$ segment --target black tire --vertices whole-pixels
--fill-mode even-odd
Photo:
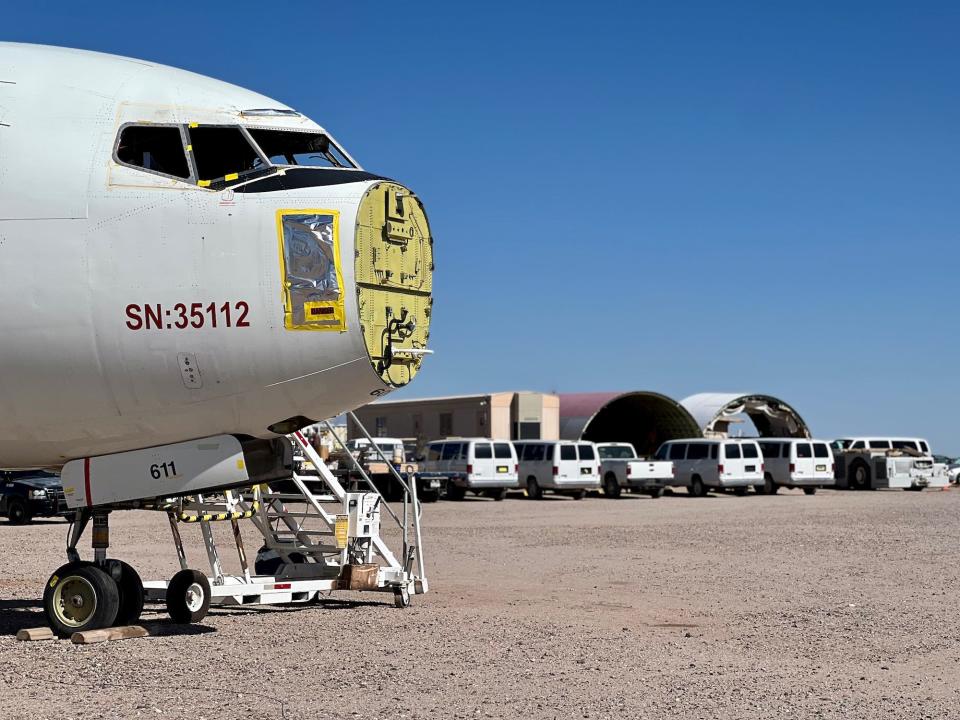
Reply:
[[[663,495],[664,489],[662,488],[654,488],[648,491],[649,496],[653,499],[658,499]]]
[[[706,487],[699,476],[694,476],[689,487],[689,493],[694,497],[704,497],[707,493]]]
[[[211,592],[209,582],[205,575],[196,570],[186,569],[175,574],[168,584],[166,595],[166,604],[168,612],[172,620],[177,623],[193,623],[198,622],[206,616],[209,610],[211,599]]]
[[[488,492],[489,497],[496,501],[502,501],[505,499],[507,492],[507,488],[499,488],[497,489],[493,489]]]
[[[733,489],[734,494],[737,496],[744,496],[747,494],[748,488],[747,486],[738,486]]]
[[[411,602],[411,597],[407,587],[394,588],[394,605],[399,609],[404,609],[410,606]]]
[[[814,487],[805,487],[804,486],[803,491],[805,495],[815,495],[818,488]]]
[[[764,483],[764,494],[771,495],[777,495],[780,486],[774,482],[772,476],[766,473]]]
[[[419,493],[419,501],[426,503],[431,503],[439,501],[440,497],[440,490],[424,490]]]
[[[586,494],[586,490],[578,490],[571,493],[571,497],[575,500],[581,500],[585,498]]]
[[[467,491],[463,488],[453,483],[448,483],[446,491],[446,499],[455,501],[459,501],[464,499]]]
[[[142,614],[144,603],[144,588],[140,577],[133,567],[122,561],[111,561],[119,565],[119,577],[116,581],[118,589],[119,601],[117,616],[115,622],[118,626],[135,624]]]
[[[539,500],[543,498],[543,491],[540,487],[535,477],[530,476],[527,480],[526,487],[526,496],[528,499]]]
[[[119,592],[117,584],[110,575],[92,563],[82,561],[63,565],[55,571],[46,584],[43,597],[44,610],[50,627],[60,638],[68,638],[75,632],[112,627],[115,623],[119,607]]]
[[[10,523],[14,525],[20,525],[29,523],[32,519],[32,514],[28,504],[23,498],[17,497],[12,497],[8,499],[7,514],[7,518]]]
[[[926,488],[922,486],[911,485],[910,487],[904,488],[905,490],[917,492],[923,491]]]
[[[848,483],[850,488],[856,490],[865,490],[870,488],[872,484],[870,470],[866,463],[862,462],[856,462],[850,467],[848,475],[849,482]]]
[[[621,488],[618,479],[614,473],[611,472],[606,474],[603,485],[604,495],[612,499],[618,499],[621,495]]]

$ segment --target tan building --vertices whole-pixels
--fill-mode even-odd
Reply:
[[[357,417],[372,436],[412,439],[416,439],[419,447],[428,441],[450,437],[490,437],[498,439],[559,439],[559,399],[557,395],[532,392],[501,392],[488,394],[374,402],[355,411]],[[348,417],[348,438],[354,438],[362,435]]]

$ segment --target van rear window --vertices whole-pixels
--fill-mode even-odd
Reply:
[[[484,443],[477,443],[474,447],[474,457],[477,459],[492,459],[492,449],[490,444]]]
[[[810,444],[806,443],[796,443],[797,458],[808,458],[812,457],[812,452]]]
[[[511,447],[509,443],[494,443],[494,450],[495,458],[500,459],[512,459]]]
[[[724,445],[725,455],[726,459],[739,459],[742,457],[740,449],[740,445],[733,443],[728,443]]]
[[[596,454],[595,454],[593,446],[589,445],[578,445],[579,455],[579,460],[592,460],[596,459]]]
[[[822,443],[815,443],[814,446],[814,453],[815,457],[820,458],[825,458],[829,457],[829,450],[826,444]]]
[[[576,447],[573,445],[561,445],[560,460],[577,460]]]
[[[756,445],[749,443],[744,443],[741,447],[744,458],[758,458],[758,453]]]
[[[869,449],[890,449],[890,441],[882,440],[869,441]]]

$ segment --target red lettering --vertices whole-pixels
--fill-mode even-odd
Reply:
[[[139,305],[135,304],[129,304],[126,308],[126,315],[128,319],[126,322],[126,326],[131,330],[140,330],[143,326],[143,321],[141,315],[141,309]]]
[[[162,319],[161,304],[152,305],[144,305],[144,309],[146,321],[146,329],[151,329],[155,326],[158,330],[163,328]]]

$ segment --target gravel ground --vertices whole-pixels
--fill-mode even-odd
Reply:
[[[732,497],[603,498],[448,502],[425,506],[425,532],[431,592],[401,612],[387,594],[345,595],[345,601],[301,608],[213,610],[202,625],[187,630],[166,624],[158,611],[144,613],[161,636],[81,647],[65,642],[17,643],[15,631],[44,624],[37,598],[50,572],[62,562],[66,524],[55,520],[22,528],[0,524],[0,548],[6,561],[0,584],[0,717],[16,718],[188,717],[192,718],[642,718],[960,718],[960,640],[955,605],[960,569],[955,559],[960,492],[886,492]],[[177,568],[164,516],[143,512],[113,514],[111,555],[131,562],[145,578],[168,578]],[[184,531],[197,565],[202,557],[197,530]]]

